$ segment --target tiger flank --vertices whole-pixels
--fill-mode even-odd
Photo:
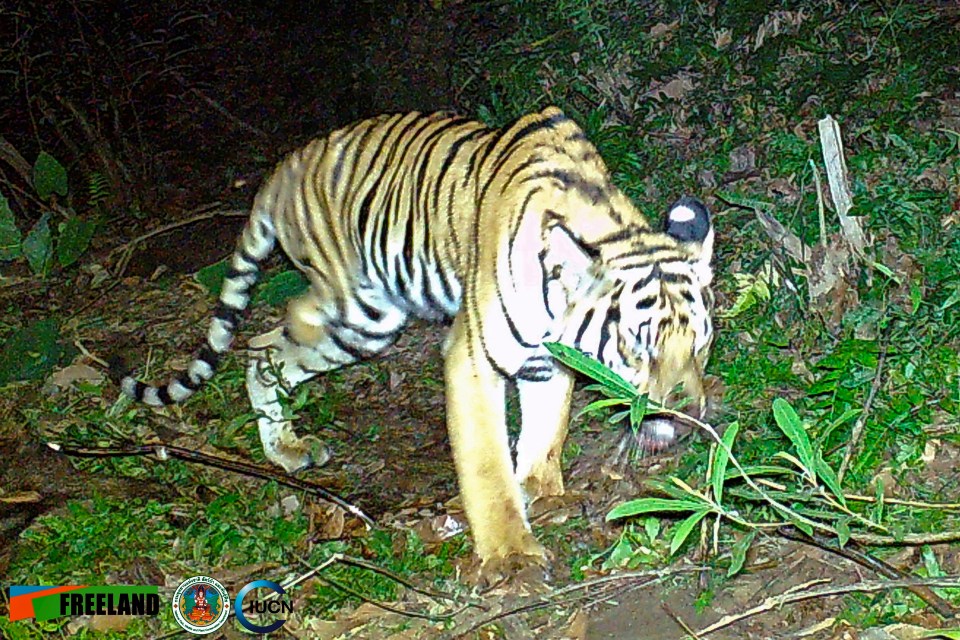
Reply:
[[[611,183],[605,164],[579,127],[556,108],[547,108],[500,130],[447,114],[402,113],[363,120],[310,143],[283,160],[260,190],[230,266],[203,348],[182,376],[158,388],[124,376],[120,385],[127,394],[154,407],[184,401],[213,376],[220,358],[228,350],[262,263],[277,242],[310,282],[309,292],[291,303],[283,325],[252,340],[246,382],[266,457],[290,472],[327,461],[326,448],[313,437],[299,437],[281,412],[280,395],[311,377],[373,355],[392,344],[409,319],[454,320],[444,347],[448,431],[464,506],[483,571],[494,576],[516,563],[545,562],[545,552],[531,533],[524,506],[537,498],[562,494],[561,453],[567,431],[573,376],[552,359],[543,343],[558,341],[597,358],[659,403],[687,400],[684,410],[698,418],[705,408],[704,369],[712,342],[711,256],[714,235],[708,210],[696,199],[683,197],[668,210],[661,228],[652,228],[633,204]],[[520,393],[521,431],[512,457],[506,427],[505,390],[512,379]],[[669,446],[677,434],[661,422],[656,428],[656,447]]]

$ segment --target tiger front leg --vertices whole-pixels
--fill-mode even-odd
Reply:
[[[545,551],[533,536],[526,515],[520,487],[514,474],[509,447],[505,416],[505,382],[484,357],[482,344],[469,340],[465,317],[461,316],[454,323],[446,345],[445,366],[448,429],[463,503],[472,532],[475,551],[481,562],[481,570],[487,576],[504,575],[516,564],[545,564]]]
[[[253,409],[262,415],[258,418],[259,433],[265,455],[269,461],[282,466],[289,474],[311,466],[321,466],[331,458],[328,449],[318,438],[312,436],[298,437],[290,420],[284,418],[279,396],[319,372],[309,366],[311,360],[317,360],[311,350],[296,344],[285,336],[282,327],[250,340],[250,347],[254,351],[247,369],[246,381],[249,398]],[[282,375],[282,382],[276,377]]]
[[[564,488],[561,469],[562,450],[567,434],[573,377],[565,371],[557,371],[551,379],[534,381],[520,379],[517,383],[521,412],[521,430],[516,447],[516,477],[529,504],[539,498],[564,495]]]

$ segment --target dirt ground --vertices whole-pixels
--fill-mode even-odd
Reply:
[[[387,372],[387,380],[374,381],[361,369],[346,370],[341,386],[356,389],[349,403],[364,410],[338,409],[335,428],[319,433],[339,455],[327,465],[302,475],[348,499],[386,527],[413,530],[426,537],[448,516],[463,524],[464,520],[456,495],[456,482],[445,433],[442,390],[425,380],[423,372],[440,370],[440,328],[422,323],[411,328],[398,343],[383,355],[379,369]],[[677,619],[699,630],[726,616],[750,609],[771,595],[820,580],[846,582],[865,577],[860,566],[816,548],[773,537],[754,546],[745,573],[715,594],[708,608],[697,608],[698,587],[690,572],[712,570],[689,561],[662,573],[627,572],[605,575],[588,571],[586,581],[608,580],[563,597],[555,593],[525,594],[495,591],[483,600],[490,609],[482,615],[461,615],[454,630],[465,631],[487,617],[516,609],[533,611],[508,615],[501,620],[508,638],[649,639],[683,637]],[[0,435],[0,456],[22,462],[8,469],[3,483],[8,495],[36,493],[38,498],[24,505],[0,504],[0,574],[16,549],[18,535],[37,515],[61,508],[65,501],[101,496],[134,496],[163,501],[170,487],[77,471],[66,458],[54,453],[37,440],[8,430]],[[535,526],[582,518],[589,524],[564,534],[580,538],[564,542],[602,548],[615,543],[621,526],[605,522],[604,515],[616,504],[642,494],[644,478],[664,474],[671,467],[671,455],[645,461],[644,468],[634,470],[610,464],[618,445],[607,429],[579,428],[570,437],[582,449],[565,471],[569,496],[535,510]],[[839,598],[827,598],[773,609],[712,634],[711,638],[787,638],[831,621],[831,609],[841,611]],[[398,622],[396,616],[363,607],[341,611],[334,622],[315,630],[315,637],[333,638],[356,627],[353,637],[458,637],[451,631],[442,634],[429,625],[414,625],[409,635],[393,636],[386,631]],[[558,590],[575,586],[563,557],[556,557],[551,588]],[[374,424],[389,425],[375,439],[363,438],[364,447],[357,447],[358,437]],[[322,379],[313,385],[312,393],[323,394],[326,386]],[[835,631],[807,636],[819,638],[845,637]],[[906,554],[898,560],[906,566],[920,560]],[[575,405],[584,406],[587,395],[578,390]],[[129,305],[141,312],[158,301]],[[6,415],[15,410],[20,400],[6,405]],[[535,608],[544,602],[558,603],[539,611]]]

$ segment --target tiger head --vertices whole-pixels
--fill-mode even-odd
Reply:
[[[673,246],[654,262],[614,270],[614,277],[623,283],[613,301],[620,313],[616,354],[603,354],[620,374],[655,401],[666,407],[680,406],[684,412],[695,418],[703,417],[706,409],[704,370],[713,341],[711,267],[713,236],[709,213],[703,204],[692,198],[683,198],[672,206],[665,217],[663,233],[645,238],[647,251],[656,242],[673,240]]]
[[[703,203],[685,196],[672,205],[666,214],[661,232],[637,226],[600,240],[587,250],[582,244],[579,249],[590,256],[590,264],[580,272],[592,275],[577,279],[562,342],[596,358],[648,396],[651,401],[667,408],[676,408],[697,419],[705,418],[708,402],[704,372],[713,341],[711,267],[714,234],[709,212]],[[677,440],[676,426],[662,420],[645,422],[639,436],[641,448],[649,452],[667,448]]]

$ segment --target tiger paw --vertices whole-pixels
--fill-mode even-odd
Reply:
[[[493,550],[473,559],[468,565],[462,568],[462,579],[484,590],[493,589],[503,589],[514,592],[518,589],[535,590],[549,579],[549,566],[552,559],[544,548],[529,531],[524,530],[503,541]]]
[[[531,554],[523,553],[516,553],[501,557],[491,558],[481,562],[475,576],[467,576],[468,580],[474,583],[483,591],[503,592],[518,595],[524,595],[543,592],[547,588],[547,584],[550,579],[550,562],[543,548],[537,543],[540,552]]]

